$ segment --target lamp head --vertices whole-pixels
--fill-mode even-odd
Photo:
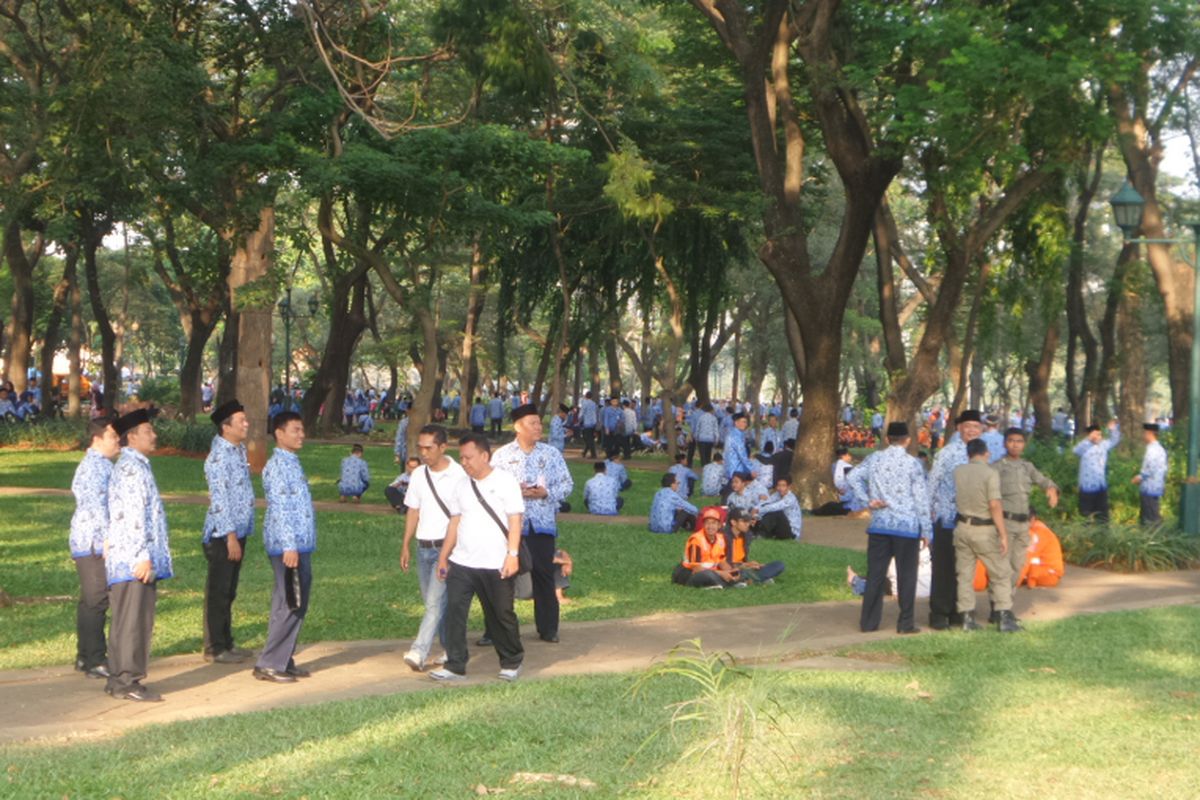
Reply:
[[[1121,228],[1126,239],[1132,237],[1141,224],[1145,203],[1144,199],[1127,179],[1122,186],[1110,200],[1116,224]]]

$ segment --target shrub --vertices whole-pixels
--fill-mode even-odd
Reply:
[[[155,423],[155,428],[158,434],[158,446],[164,448],[171,448],[190,453],[206,453],[210,450],[211,441],[215,433],[214,426],[209,422],[188,422],[160,418]]]
[[[151,403],[159,407],[166,406],[178,407],[180,403],[180,389],[177,377],[160,376],[144,378],[137,392],[139,403]]]
[[[35,423],[0,423],[0,446],[39,448],[63,450],[82,448],[86,443],[86,421],[82,419],[71,419],[57,418],[41,420]]]
[[[1065,559],[1071,563],[1086,567],[1099,566],[1120,572],[1164,571],[1187,568],[1200,563],[1200,537],[1190,536],[1176,528],[1165,525],[1150,527],[1112,523],[1106,525],[1077,522],[1060,526],[1059,533]]]

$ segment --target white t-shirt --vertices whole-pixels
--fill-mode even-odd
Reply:
[[[444,538],[449,519],[443,512],[430,489],[427,474],[431,477],[438,495],[449,508],[449,496],[458,482],[466,476],[465,470],[451,458],[448,467],[440,471],[431,470],[425,465],[420,466],[412,473],[404,501],[407,508],[420,510],[415,537],[419,540],[433,541]]]
[[[480,503],[472,488],[471,479],[465,475],[445,498],[452,515],[460,515],[456,544],[448,560],[456,564],[477,569],[502,569],[508,550],[507,533],[502,534],[495,520]],[[518,479],[505,471],[494,469],[486,478],[475,482],[483,498],[507,529],[509,515],[523,514],[525,505]]]

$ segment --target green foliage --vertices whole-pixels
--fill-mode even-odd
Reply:
[[[1167,571],[1195,567],[1200,561],[1200,537],[1185,534],[1181,530],[1164,525],[1149,527],[1127,524],[1091,524],[1076,521],[1057,528],[1066,561],[1085,567],[1103,567],[1119,572]]]
[[[158,438],[158,447],[163,448],[172,448],[186,453],[203,454],[207,453],[210,447],[214,431],[213,426],[208,421],[202,422],[190,422],[160,419],[154,423]]]
[[[142,380],[137,392],[138,401],[152,403],[159,407],[168,406],[178,406],[180,402],[180,389],[178,379],[172,376],[157,376],[146,378]]]
[[[35,424],[0,424],[0,447],[32,448],[58,450],[73,450],[85,447],[86,425],[83,420],[59,419],[41,420]]]

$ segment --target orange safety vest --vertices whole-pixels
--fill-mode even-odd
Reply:
[[[719,563],[725,560],[725,544],[724,537],[719,534],[711,544],[703,532],[697,532],[690,536],[685,546],[685,552],[683,562],[684,567],[691,570],[715,568]]]
[[[1060,543],[1057,536],[1038,518],[1030,526],[1030,545],[1027,551],[1025,564],[1019,576],[1017,585],[1025,584],[1031,588],[1055,586],[1066,572]],[[987,571],[981,561],[977,561],[973,585],[976,592],[987,589],[989,582]]]

